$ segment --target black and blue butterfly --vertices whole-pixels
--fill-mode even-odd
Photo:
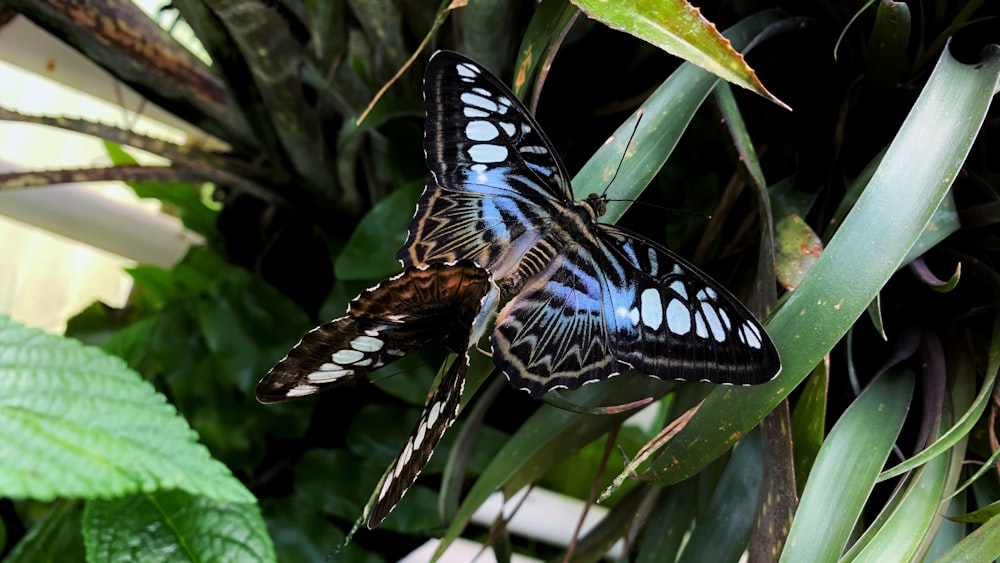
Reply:
[[[405,272],[357,297],[346,316],[313,330],[259,382],[257,397],[265,403],[316,393],[334,384],[359,377],[440,337],[459,355],[425,409],[403,451],[383,478],[367,521],[372,528],[384,518],[412,484],[448,426],[454,421],[467,365],[467,349],[478,341],[502,300],[509,299],[496,317],[490,340],[494,362],[514,386],[535,398],[555,389],[573,389],[632,369],[658,378],[745,385],[767,382],[780,372],[780,357],[762,326],[733,295],[694,266],[657,243],[623,229],[597,222],[607,203],[600,195],[574,201],[569,176],[555,151],[529,112],[495,76],[463,55],[444,51],[433,54],[423,79],[426,111],[425,155],[432,176],[420,198],[404,247],[397,253]]]

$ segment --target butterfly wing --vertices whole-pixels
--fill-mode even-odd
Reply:
[[[427,164],[433,176],[421,197],[405,244],[397,256],[405,266],[469,258],[490,270],[496,279],[504,276],[516,260],[539,239],[548,219],[571,199],[569,178],[550,144],[535,121],[508,89],[494,76],[472,61],[456,53],[441,51],[432,56],[425,73],[424,88],[427,117],[425,128],[425,152]]]
[[[630,368],[658,378],[745,385],[767,382],[780,372],[780,359],[772,342],[756,318],[722,286],[677,255],[651,241],[612,226],[596,225],[598,236],[591,242],[565,248],[500,311],[491,340],[495,362],[515,387],[526,391],[536,398],[555,388],[575,389],[588,382],[605,379]]]
[[[603,317],[606,308],[604,296],[608,293],[607,281],[596,268],[597,264],[585,249],[580,253],[553,254],[546,269],[531,278],[516,296],[499,313],[491,338],[494,363],[508,378],[513,387],[527,391],[534,399],[555,388],[574,389],[590,381],[605,379],[619,373],[618,363],[613,356],[611,337]]]
[[[371,507],[366,513],[367,525],[369,529],[377,527],[398,503],[417,478],[422,470],[428,462],[447,429],[453,424],[457,417],[469,364],[468,350],[463,350],[454,360],[424,409],[410,436],[399,455],[383,476],[370,503]]]
[[[443,338],[451,351],[464,353],[469,344],[470,336],[482,323],[479,314],[483,302],[493,286],[487,273],[469,261],[408,268],[402,273],[362,293],[350,303],[347,315],[320,326],[307,333],[295,347],[265,375],[258,385],[256,395],[261,403],[273,403],[313,394],[330,388],[334,385],[359,378],[398,359],[438,338]]]
[[[601,271],[606,273],[605,319],[610,337],[612,353],[618,361],[642,373],[660,378],[742,385],[760,384],[773,379],[781,370],[780,358],[774,345],[763,327],[750,311],[724,287],[684,259],[660,245],[633,233],[608,225],[598,225],[598,236],[603,265]]]

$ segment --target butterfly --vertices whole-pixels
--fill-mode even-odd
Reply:
[[[755,317],[722,286],[670,250],[633,232],[598,222],[607,200],[595,194],[580,202],[573,198],[570,178],[553,147],[529,112],[503,83],[480,65],[457,53],[440,51],[431,58],[423,79],[426,111],[425,156],[432,175],[422,194],[405,243],[397,256],[405,267],[468,258],[488,270],[505,296],[513,296],[499,312],[490,338],[494,362],[514,386],[536,398],[556,388],[576,389],[585,383],[607,379],[629,368],[659,378],[745,385],[767,382],[780,372],[780,358],[770,338]]]
[[[357,296],[345,316],[313,330],[261,380],[256,394],[261,402],[274,402],[315,393],[338,383],[358,378],[440,337],[459,356],[446,373],[401,452],[380,483],[366,524],[376,527],[411,486],[456,415],[468,361],[467,349],[479,340],[503,297],[510,298],[496,317],[490,340],[494,362],[513,386],[537,398],[554,389],[574,389],[633,368],[652,377],[745,385],[770,381],[780,370],[780,356],[761,325],[734,296],[691,264],[655,242],[628,231],[598,222],[607,201],[597,195],[574,201],[568,173],[532,116],[501,81],[473,61],[456,53],[440,51],[431,56],[424,77],[426,161],[432,176],[419,200],[404,246],[397,255],[405,272]]]
[[[425,466],[445,432],[456,419],[469,363],[468,349],[480,338],[489,315],[483,312],[496,309],[498,292],[487,272],[468,260],[408,267],[400,274],[364,291],[350,303],[346,315],[313,329],[259,382],[256,393],[257,399],[266,404],[311,395],[337,384],[358,379],[440,338],[449,350],[458,354],[427,403],[402,451],[382,478],[365,518],[370,529],[376,527],[397,504]]]

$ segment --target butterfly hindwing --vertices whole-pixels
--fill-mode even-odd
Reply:
[[[615,265],[602,268],[604,272],[625,271],[625,279],[608,282],[609,286],[626,289],[610,291],[607,295],[606,319],[615,357],[626,366],[658,378],[743,385],[765,383],[780,370],[780,361],[777,351],[761,325],[739,300],[718,283],[676,254],[649,240],[614,226],[599,225],[598,240],[608,261]]]
[[[457,417],[469,363],[468,351],[463,351],[454,360],[432,396],[428,402],[402,450],[384,475],[372,498],[370,511],[365,516],[368,528],[373,528],[379,525],[397,504],[416,480],[422,470],[428,462],[447,429],[453,424]]]
[[[453,352],[465,352],[484,298],[493,287],[487,273],[469,261],[456,263],[441,263],[405,269],[403,273],[361,293],[349,306],[347,315],[320,326],[306,334],[284,359],[278,362],[258,384],[257,397],[261,403],[274,403],[319,392],[337,384],[356,379],[396,360],[436,339],[442,338]]]

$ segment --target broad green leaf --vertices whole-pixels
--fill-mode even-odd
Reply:
[[[117,358],[77,342],[21,326],[0,315],[0,435],[7,437],[0,441],[0,496],[49,500],[59,497],[103,498],[159,489],[178,489],[222,501],[252,503],[255,497],[196,441],[196,435],[165,399]]]
[[[940,437],[918,454],[882,473],[879,478],[880,481],[902,474],[930,460],[965,440],[968,435],[980,419],[991,399],[994,389],[994,384],[1000,368],[1000,314],[994,318],[993,331],[986,370],[986,376],[975,400],[958,419],[953,427],[942,433]],[[967,377],[975,369],[969,362],[960,360],[958,363],[960,372]]]
[[[1000,555],[1000,516],[995,516],[967,536],[937,559],[937,563],[983,562],[996,560]]]
[[[421,183],[398,189],[379,202],[362,218],[345,247],[337,258],[335,264],[336,277],[343,280],[364,280],[381,279],[400,272],[400,262],[395,258],[396,251],[405,243],[407,235],[407,226],[413,217],[417,200],[423,187]]]
[[[945,52],[860,199],[846,218],[811,271],[774,316],[767,328],[783,359],[783,372],[774,382],[748,388],[716,388],[702,407],[676,439],[666,446],[655,464],[661,484],[675,483],[692,475],[734,444],[812,371],[859,317],[899,265],[927,225],[960,168],[981,125],[1000,75],[1000,53],[992,52],[980,65],[962,65]]]
[[[939,561],[942,555],[961,541],[966,537],[968,525],[953,521],[953,518],[961,514],[964,510],[968,496],[963,490],[947,504],[946,511],[942,514],[943,518],[937,532],[933,537],[931,544],[924,555],[924,561]]]
[[[869,40],[866,55],[864,59],[868,67],[865,75],[878,89],[889,90],[896,87],[909,61],[907,54],[911,29],[911,17],[910,10],[906,3],[887,0],[878,3],[875,20]]]
[[[682,485],[663,488],[658,499],[658,504],[644,530],[638,552],[635,559],[636,563],[657,563],[676,560],[682,544],[692,524],[696,507],[696,490],[689,482]]]
[[[736,446],[708,503],[700,505],[704,507],[704,516],[698,519],[679,561],[695,563],[705,561],[736,561],[746,548],[753,524],[758,494],[760,490],[763,471],[760,432],[754,432]]]
[[[807,380],[797,401],[792,416],[792,442],[794,446],[794,457],[797,491],[800,495],[806,484],[808,476],[825,436],[826,411],[829,380],[828,365],[824,362],[819,364]]]
[[[838,420],[821,448],[811,471],[781,557],[781,561],[837,561],[874,486],[876,478],[891,451],[907,413],[913,388],[913,374],[886,372],[871,383]]]
[[[967,435],[953,446],[947,455],[939,455],[917,469],[904,485],[896,488],[892,497],[875,520],[851,548],[843,559],[866,561],[903,560],[914,561],[923,559],[930,548],[937,531],[943,522],[943,516],[966,459]],[[954,412],[966,409],[973,403],[976,380],[975,372],[962,368],[960,359],[960,366],[954,375],[950,396],[944,400],[938,426],[933,435],[940,435],[953,423]]]
[[[227,503],[193,495],[180,491],[159,491],[135,494],[113,499],[88,501],[83,515],[82,524],[88,561],[240,561],[249,563],[276,561],[273,544],[255,503]]]
[[[631,34],[692,63],[726,80],[755,92],[786,108],[785,104],[768,92],[741,55],[725,37],[720,34],[715,25],[702,16],[701,11],[685,0],[636,0],[628,2],[603,2],[596,0],[572,0],[588,17],[598,20],[612,28]]]

